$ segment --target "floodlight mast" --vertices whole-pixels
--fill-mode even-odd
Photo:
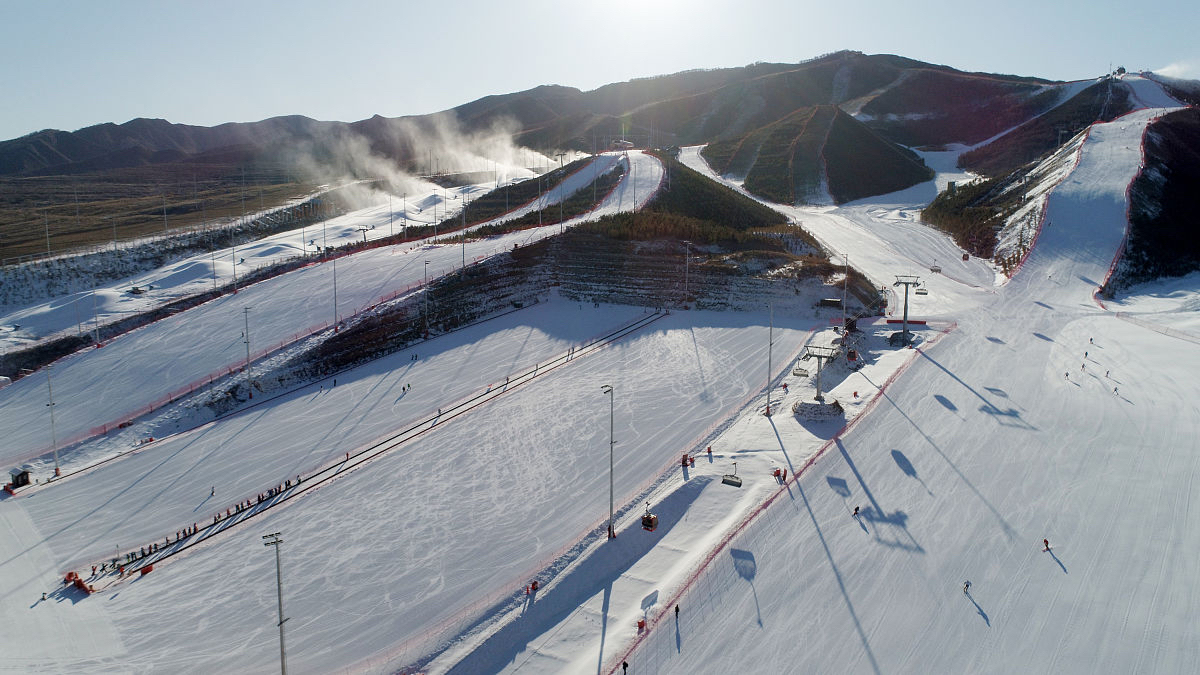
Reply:
[[[602,393],[608,394],[610,398],[610,441],[609,445],[610,449],[610,512],[608,526],[608,539],[615,539],[614,518],[614,485],[613,472],[614,468],[613,455],[613,449],[615,442],[613,438],[614,398],[614,388],[610,385],[602,385]]]
[[[283,615],[281,569],[279,546],[283,541],[280,537],[281,533],[278,532],[262,536],[264,542],[264,546],[271,546],[275,548],[277,570],[278,624],[280,636],[280,657],[281,675],[287,675],[286,662],[286,657],[284,637],[284,624],[287,620]]]

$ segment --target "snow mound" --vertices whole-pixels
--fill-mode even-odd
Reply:
[[[792,407],[792,412],[798,419],[810,421],[821,421],[845,417],[844,409],[836,399],[832,399],[831,402],[811,401],[796,401]]]

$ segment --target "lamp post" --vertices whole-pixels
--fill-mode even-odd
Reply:
[[[45,405],[49,408],[50,414],[50,428],[52,440],[52,448],[54,459],[54,477],[61,476],[61,472],[58,458],[54,416],[54,405],[51,380],[51,370],[52,364],[46,366],[48,396],[48,403]],[[26,374],[32,374],[34,370],[26,368],[21,368],[20,372]]]
[[[773,337],[773,305],[769,305],[769,317],[768,363],[766,390],[766,416],[771,416],[771,401],[772,359]]]
[[[282,675],[286,675],[287,671],[286,666],[286,659],[284,635],[284,624],[286,620],[283,615],[282,592],[281,569],[279,546],[283,541],[280,537],[280,533],[276,532],[262,537],[264,541],[264,546],[270,546],[275,548],[277,572],[278,621],[280,637],[280,663]]]
[[[614,443],[613,434],[614,404],[614,388],[610,385],[602,385],[602,392],[608,394],[610,398],[610,507],[610,511],[608,525],[608,539],[615,539],[614,518],[614,480],[613,475],[614,471],[613,450]]]
[[[424,302],[423,300],[424,308],[423,314],[424,316],[424,328],[426,336],[428,336],[429,325],[428,318],[428,296],[429,292],[428,287],[428,266],[430,262],[429,260],[425,260],[424,277]]]
[[[243,339],[246,346],[246,364],[245,368],[248,379],[250,372],[250,334],[248,320],[248,314],[251,308],[252,307],[244,307],[244,317],[245,321]]]
[[[684,302],[688,302],[689,291],[690,252],[690,241],[684,240],[685,248],[685,285]]]

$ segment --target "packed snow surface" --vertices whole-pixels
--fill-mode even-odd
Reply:
[[[34,455],[42,483],[0,502],[0,632],[22,648],[5,654],[4,667],[24,671],[273,671],[279,664],[274,555],[260,537],[280,531],[288,666],[295,672],[392,672],[413,664],[428,672],[615,673],[628,661],[631,672],[1190,672],[1200,657],[1193,628],[1200,619],[1200,531],[1189,509],[1200,464],[1195,279],[1146,287],[1106,308],[1093,299],[1125,237],[1125,189],[1139,168],[1142,131],[1161,110],[1147,109],[1092,128],[1045,194],[1046,223],[1021,271],[1008,283],[915,218],[923,188],[833,208],[781,208],[882,287],[901,274],[919,274],[929,294],[910,297],[910,315],[930,320],[910,350],[886,347],[887,323],[865,324],[856,344],[865,365],[856,372],[840,361],[824,373],[823,390],[843,406],[844,418],[813,422],[791,414],[791,405],[815,396],[814,361],[795,361],[807,345],[829,345],[828,318],[686,311],[660,315],[643,308],[580,304],[557,298],[478,324],[198,426],[189,426],[102,464],[128,436],[95,439],[70,451],[70,476],[45,486],[45,376],[37,373],[0,390],[0,425],[8,464]],[[244,306],[251,306],[251,339],[282,341],[308,324],[332,319],[332,262],[289,273],[64,360],[53,368],[56,411],[75,432],[130,407],[244,357]],[[339,307],[354,308],[423,280],[425,263],[447,273],[463,262],[461,246],[429,244],[419,249],[380,249],[338,259]],[[97,574],[93,596],[62,585],[61,575],[155,544],[170,550],[176,532],[195,524],[202,542],[129,579]],[[633,169],[605,208],[624,209],[646,200],[662,176],[656,161],[630,152]],[[559,231],[556,225],[467,249],[466,260]],[[607,540],[611,448],[617,538]],[[660,517],[653,533],[639,527],[643,507]],[[734,471],[744,480],[740,489],[721,480]],[[622,328],[630,331],[612,342],[594,341]],[[684,160],[704,169],[693,149]]]

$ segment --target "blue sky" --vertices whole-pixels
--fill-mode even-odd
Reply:
[[[0,140],[47,128],[73,130],[93,124],[149,117],[203,126],[297,113],[318,119],[352,121],[380,114],[388,117],[435,112],[485,96],[554,83],[589,90],[608,83],[690,69],[740,66],[757,61],[796,62],[841,49],[896,54],[966,70],[1005,73],[1069,80],[1095,77],[1118,65],[1200,79],[1200,45],[1192,33],[1200,23],[1200,2],[1135,3],[1030,1],[974,2],[753,0],[613,0],[581,3],[568,0],[397,2],[363,0],[266,2],[213,0],[108,1],[0,0]]]

